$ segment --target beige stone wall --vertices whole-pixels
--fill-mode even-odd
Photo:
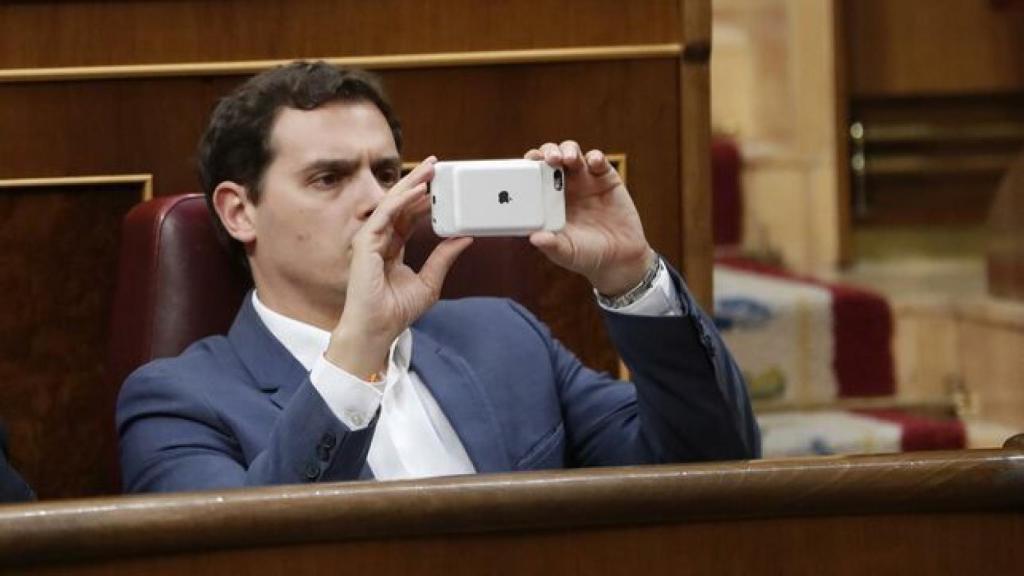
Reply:
[[[778,253],[789,266],[808,273],[833,268],[839,260],[839,238],[837,172],[835,153],[837,134],[835,123],[836,98],[834,76],[833,0],[713,0],[712,121],[714,128],[736,136],[744,150],[745,249]]]
[[[1022,303],[984,297],[958,301],[926,301],[898,303],[894,308],[896,319],[896,354],[898,359],[898,384],[902,396],[922,400],[951,397],[965,401],[966,416],[1005,426],[1017,431],[1024,430],[1024,310]]]

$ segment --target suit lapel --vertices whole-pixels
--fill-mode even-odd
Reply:
[[[488,398],[469,365],[461,355],[442,346],[426,334],[414,328],[411,367],[425,384],[454,428],[476,469],[480,473],[507,471],[513,468],[496,413]],[[228,336],[237,354],[261,390],[270,394],[271,399],[279,408],[284,408],[298,387],[308,376],[307,371],[270,332],[259,318],[253,306],[250,292],[245,298]],[[373,478],[367,467],[361,476],[365,478]]]
[[[499,422],[488,398],[468,363],[454,351],[444,347],[424,333],[414,328],[411,369],[416,372],[436,400],[460,439],[478,473],[510,471],[512,466]]]
[[[260,318],[252,303],[251,290],[244,299],[243,303],[229,332],[228,337],[243,364],[250,373],[259,389],[269,394],[272,402],[281,409],[286,406],[291,397],[309,375],[302,365],[267,328]],[[364,464],[359,476],[360,480],[373,480],[374,476],[368,464]]]
[[[304,367],[270,332],[259,318],[252,303],[251,290],[246,296],[228,335],[235,351],[261,390],[271,394],[270,398],[278,407],[284,408],[291,396],[308,375]]]

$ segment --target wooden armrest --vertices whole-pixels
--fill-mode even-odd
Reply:
[[[974,450],[597,469],[452,477],[416,481],[339,483],[48,502],[0,507],[0,565],[135,556],[361,539],[625,525],[669,524],[706,519],[737,519],[805,516],[1022,510],[1024,506],[1024,450],[1017,435],[1003,450]]]

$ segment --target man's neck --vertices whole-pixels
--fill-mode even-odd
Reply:
[[[261,303],[272,311],[297,321],[308,324],[329,332],[333,331],[338,323],[343,305],[317,305],[302,295],[272,289],[256,281],[256,293]]]

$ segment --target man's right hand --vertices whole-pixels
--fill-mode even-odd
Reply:
[[[352,240],[352,250],[345,306],[325,354],[327,360],[363,380],[385,369],[391,344],[407,328],[438,300],[445,277],[454,261],[472,243],[472,237],[457,237],[445,239],[432,252],[418,274],[403,262],[404,247],[418,217],[430,209],[427,183],[432,179],[435,158],[431,156],[392,187]]]

